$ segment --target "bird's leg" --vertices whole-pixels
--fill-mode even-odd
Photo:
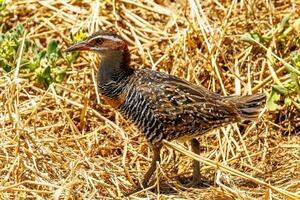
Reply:
[[[156,166],[157,161],[160,162],[160,152],[161,146],[158,147],[153,145],[152,147],[153,155],[152,161],[150,167],[144,176],[144,178],[142,184],[142,185],[144,188],[148,186],[148,183],[154,173],[156,169],[157,165]]]
[[[125,196],[130,196],[130,195],[135,193],[143,189],[141,187],[146,188],[148,185],[149,181],[154,173],[156,169],[157,166],[156,165],[157,161],[160,162],[160,152],[161,146],[156,146],[152,145],[153,156],[152,161],[150,167],[144,176],[142,183],[142,187],[141,186],[139,186],[135,189],[125,194]]]
[[[193,160],[193,174],[192,183],[190,184],[194,185],[198,185],[201,181],[202,180],[201,178],[200,169],[200,165],[199,161],[195,160]],[[198,155],[200,155],[200,144],[198,140],[197,139],[193,139],[192,138],[191,143],[192,152]]]
[[[213,181],[212,181],[201,175],[200,170],[200,162],[196,160],[193,160],[193,174],[191,182],[187,183],[186,186],[189,187],[201,187],[205,186],[205,187],[213,185]],[[192,138],[191,143],[192,152],[198,155],[200,155],[200,144],[198,140],[197,139],[193,139]]]

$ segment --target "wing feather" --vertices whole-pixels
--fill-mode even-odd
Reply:
[[[154,114],[163,122],[172,124],[175,122],[182,122],[178,125],[188,125],[193,121],[198,121],[198,123],[202,123],[218,125],[240,120],[238,112],[233,103],[229,101],[224,101],[221,96],[208,90],[202,86],[195,85],[171,75],[156,72],[147,77],[147,82],[152,82],[140,89],[141,92],[146,93],[147,96],[151,96],[153,109],[155,110]]]

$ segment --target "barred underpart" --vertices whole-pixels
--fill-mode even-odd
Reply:
[[[184,138],[192,138],[199,134],[204,133],[214,128],[231,123],[238,122],[242,119],[257,117],[261,106],[261,102],[264,98],[263,94],[241,97],[223,97],[217,94],[211,92],[200,86],[194,85],[178,78],[164,73],[150,70],[141,69],[137,69],[128,77],[120,81],[113,86],[108,84],[107,86],[113,96],[119,95],[125,93],[126,97],[119,109],[123,116],[133,122],[151,143],[155,145],[159,145],[163,139],[170,140]]]

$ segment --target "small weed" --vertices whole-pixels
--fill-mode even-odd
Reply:
[[[2,19],[6,14],[6,10],[7,4],[5,0],[0,0],[0,21],[1,23]]]
[[[71,40],[71,44],[74,44],[79,42],[87,38],[88,35],[87,32],[83,31],[80,31],[74,34],[71,33],[70,36]],[[66,61],[68,66],[70,66],[79,56],[79,52],[75,51],[77,52],[71,52],[67,54],[64,55],[64,57]]]
[[[294,41],[294,45],[297,50],[289,55],[290,64],[293,68],[287,66],[287,70],[289,74],[289,79],[282,84],[275,74],[273,77],[275,85],[273,85],[267,101],[267,108],[271,111],[279,110],[285,107],[289,107],[294,106],[300,110],[300,86],[299,81],[300,77],[296,70],[300,68],[300,39],[299,30],[300,19],[298,19],[292,24],[290,24],[290,16],[285,16],[280,22],[273,27],[266,33],[262,35],[262,34],[256,32],[246,33],[241,37],[241,40],[253,44],[256,42],[262,44],[267,45],[267,42],[274,41],[270,45],[266,57],[273,62],[269,62],[272,68],[277,60],[270,53],[276,44],[285,44],[289,40]],[[294,29],[297,31],[292,31]]]
[[[15,62],[17,50],[18,50],[20,43],[20,39],[24,33],[24,29],[22,25],[19,24],[13,29],[9,31],[4,34],[0,33],[0,66],[7,72],[11,71],[15,66],[14,62]]]
[[[253,40],[259,43],[263,43],[261,44],[265,43],[265,42],[270,40],[270,37],[264,36],[258,33],[259,32],[252,31],[254,32],[246,33],[241,37],[242,42],[243,41],[248,42],[252,44],[253,44]]]
[[[34,78],[37,83],[47,88],[50,84],[55,82],[59,83],[63,81],[66,74],[67,67],[70,65],[77,60],[80,55],[76,52],[69,54],[63,56],[58,46],[57,41],[53,40],[50,41],[45,49],[38,47],[34,42],[26,40],[24,49],[21,61],[20,73],[29,73],[34,72]],[[24,27],[19,24],[14,28],[4,34],[0,33],[0,66],[7,72],[14,70],[16,65],[17,53],[20,46],[20,41],[24,34]],[[80,32],[70,36],[71,42],[75,43],[80,40],[87,36],[84,32]],[[57,63],[61,63],[64,59],[68,65],[65,67],[58,66]]]
[[[58,44],[55,40],[51,40],[48,44],[47,49],[41,51],[33,62],[34,63],[43,63],[42,65],[40,64],[38,68],[35,69],[35,72],[36,80],[38,83],[43,85],[47,87],[52,83],[55,82],[62,82],[65,76],[66,72],[66,68],[60,67],[55,64],[60,60],[58,59],[63,59],[61,52],[58,48]]]

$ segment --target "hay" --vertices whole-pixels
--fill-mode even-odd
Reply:
[[[23,49],[23,44],[19,50],[15,70],[6,74],[0,67],[0,199],[26,198],[31,199],[108,199],[123,198],[123,194],[133,187],[136,181],[141,181],[143,175],[148,168],[152,155],[145,140],[137,130],[110,107],[102,103],[96,88],[96,80],[97,60],[94,55],[85,53],[81,55],[81,59],[68,70],[66,80],[60,84],[53,84],[46,90],[19,72]],[[107,29],[118,33],[129,43],[132,56],[132,65],[138,68],[150,68],[176,75],[192,82],[205,85],[209,89],[225,95],[232,94],[245,94],[270,91],[274,79],[267,67],[267,51],[257,45],[251,45],[241,41],[240,35],[253,30],[263,33],[267,32],[269,25],[278,23],[284,15],[289,14],[294,22],[299,16],[299,3],[286,1],[278,2],[262,1],[175,1],[136,1],[132,0],[110,1],[58,1],[16,0],[8,7],[10,11],[4,23],[13,28],[17,22],[24,23],[26,30],[23,39],[38,41],[44,46],[52,39],[57,39],[62,50],[70,44],[69,33],[85,29],[90,33],[100,29]],[[157,181],[154,187],[163,184],[159,193],[154,193],[149,190],[133,195],[161,199],[199,199],[203,198],[224,199],[300,199],[300,150],[299,121],[298,110],[285,109],[280,113],[264,111],[261,121],[241,125],[242,129],[235,125],[224,127],[199,137],[202,145],[201,156],[195,155],[176,142],[168,142],[162,153],[163,158],[156,175],[161,182]],[[206,188],[190,189],[184,188],[177,182],[175,176],[191,175],[191,158],[198,159],[203,165],[201,171],[203,175],[216,182],[215,186]],[[287,72],[282,61],[275,63],[274,72],[279,80],[285,80]],[[283,50],[274,49],[273,53],[285,61],[291,51],[288,46]],[[289,119],[290,115],[295,116],[296,123],[292,123]],[[280,116],[281,121],[273,122]]]

